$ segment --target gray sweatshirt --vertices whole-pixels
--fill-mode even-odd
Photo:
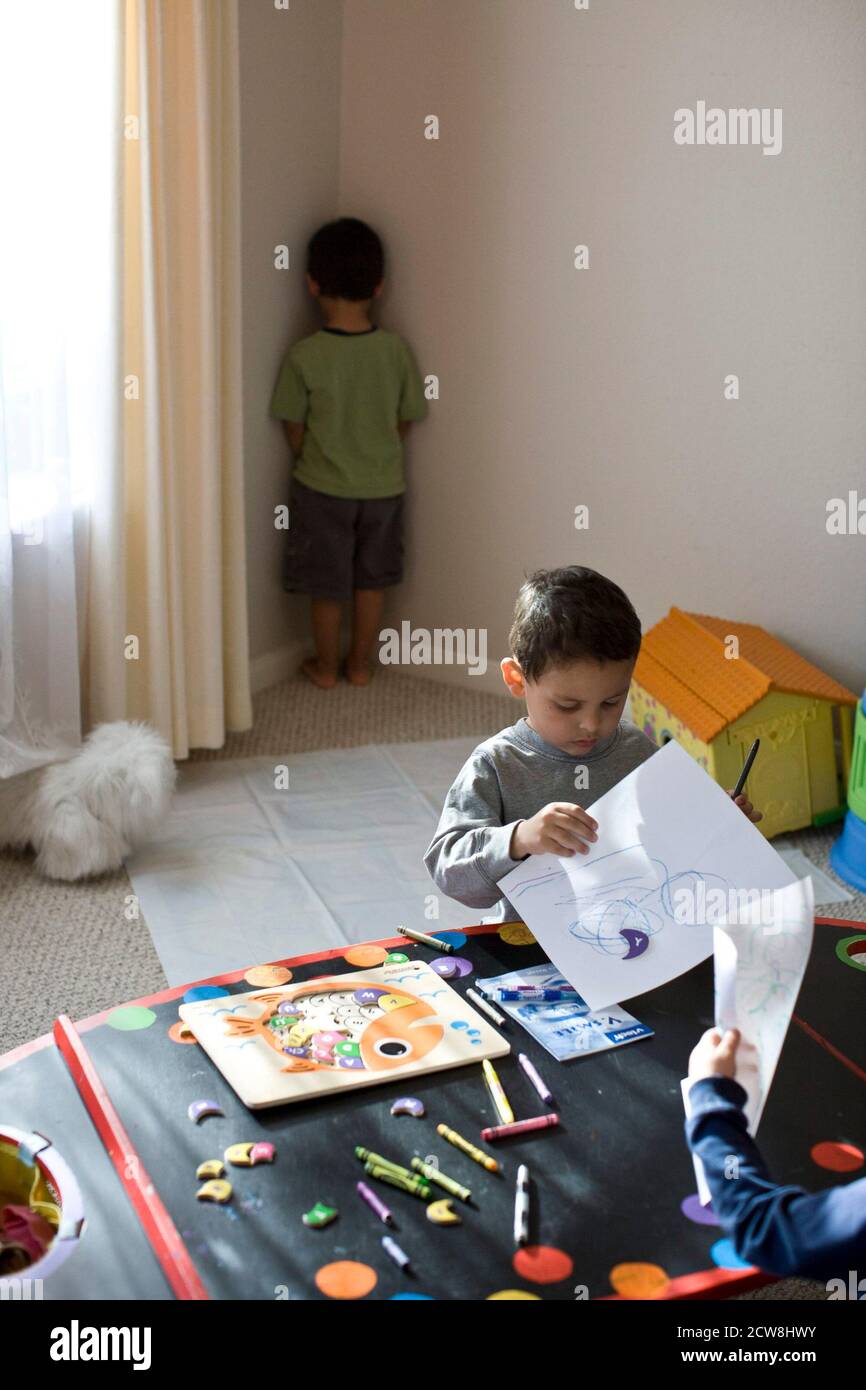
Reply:
[[[439,890],[469,907],[495,909],[484,914],[488,921],[520,920],[520,915],[498,888],[498,881],[521,861],[510,858],[509,847],[516,823],[530,818],[551,802],[569,802],[587,808],[656,751],[656,745],[634,725],[624,720],[610,737],[579,758],[545,742],[523,718],[479,745],[464,765],[448,793],[437,831],[423,859]],[[578,767],[586,767],[587,787],[575,791],[575,774]]]

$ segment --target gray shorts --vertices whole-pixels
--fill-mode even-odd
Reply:
[[[303,592],[315,598],[349,600],[356,589],[383,589],[400,583],[403,575],[403,495],[380,499],[355,500],[336,497],[315,491],[292,478],[283,586],[287,592]]]

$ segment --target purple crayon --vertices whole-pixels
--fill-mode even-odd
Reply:
[[[361,1197],[371,1208],[378,1217],[386,1224],[393,1226],[394,1222],[393,1214],[370,1187],[362,1181],[357,1181],[356,1188]]]
[[[533,1087],[545,1103],[551,1106],[554,1102],[552,1094],[535,1067],[526,1054],[522,1053],[517,1055],[519,1064],[524,1071]]]

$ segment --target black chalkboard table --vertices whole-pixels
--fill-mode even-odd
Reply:
[[[43,1280],[46,1299],[168,1299],[176,1296],[220,1299],[429,1298],[717,1298],[766,1283],[770,1276],[731,1261],[718,1227],[694,1220],[694,1169],[684,1139],[680,1085],[692,1046],[713,1020],[712,961],[625,1006],[656,1036],[619,1049],[558,1064],[514,1022],[502,1029],[514,1052],[495,1064],[519,1119],[545,1111],[515,1059],[525,1051],[555,1095],[560,1127],[483,1146],[500,1160],[502,1172],[491,1174],[435,1133],[441,1121],[479,1145],[481,1128],[498,1122],[478,1065],[298,1104],[248,1112],[198,1045],[177,1040],[177,1009],[186,989],[173,989],[81,1022],[76,1029],[91,1069],[81,1088],[114,1112],[123,1143],[96,1129],[59,1047],[49,1035],[0,1058],[0,1129],[45,1135],[77,1180],[85,1220],[67,1257]],[[775,1178],[816,1190],[848,1178],[815,1162],[815,1145],[855,1156],[866,1144],[866,1032],[862,1025],[866,970],[849,954],[866,935],[862,924],[819,918],[809,968],[761,1124],[760,1145]],[[472,1190],[471,1203],[454,1202],[461,1224],[435,1225],[417,1197],[370,1181],[395,1216],[395,1228],[384,1226],[355,1191],[363,1169],[353,1153],[357,1144],[408,1165],[412,1155],[435,1157],[443,1171]],[[543,961],[537,944],[510,944],[496,926],[469,927],[457,951],[474,969],[451,985],[462,993],[475,979]],[[269,1141],[277,1149],[274,1162],[227,1170],[234,1194],[226,1206],[197,1200],[196,1166],[242,1142]],[[515,1178],[521,1162],[530,1169],[530,1247],[518,1257],[513,1236]],[[286,960],[295,982],[357,968],[339,950]],[[338,1210],[337,1220],[318,1230],[301,1222],[318,1201]],[[191,1122],[187,1106],[201,1097],[217,1100],[225,1114]],[[393,1099],[408,1094],[424,1102],[425,1116],[391,1115]],[[398,937],[377,944],[429,961],[436,953]],[[237,972],[208,982],[234,994],[254,988]],[[401,1270],[381,1246],[389,1233],[412,1260]],[[142,1216],[142,1204],[163,1214],[155,1220]]]

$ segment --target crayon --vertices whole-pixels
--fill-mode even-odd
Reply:
[[[423,1161],[419,1158],[414,1157],[411,1161],[412,1167],[419,1175],[442,1188],[450,1194],[465,1202],[469,1201],[471,1197],[471,1191],[467,1188],[432,1165]]]
[[[388,1255],[403,1269],[408,1268],[410,1261],[409,1257],[389,1235],[382,1238],[382,1245]]]
[[[368,1162],[364,1170],[368,1175],[426,1201],[430,1200],[432,1193],[430,1185],[420,1177],[414,1174],[405,1178],[391,1169],[383,1168]]]
[[[399,925],[396,930],[399,934],[404,936],[416,943],[428,946],[443,953],[451,953],[454,949],[452,944],[416,930]]]
[[[499,1126],[486,1128],[481,1131],[481,1138],[489,1142],[559,1125],[559,1115],[555,1112],[550,1114]]]
[[[553,1104],[553,1096],[540,1075],[526,1054],[520,1053],[518,1057],[518,1062],[542,1100],[548,1104]]]
[[[496,1023],[501,1026],[506,1022],[505,1017],[497,1010],[484,998],[472,988],[468,988],[466,992],[466,997],[471,1000],[473,1004]]]
[[[514,1226],[514,1241],[517,1246],[522,1246],[527,1243],[529,1236],[529,1216],[530,1208],[529,1175],[527,1166],[522,1164],[518,1168],[515,1199]]]
[[[411,1178],[412,1174],[409,1169],[361,1146],[355,1146],[355,1156],[362,1161],[372,1163],[379,1167],[388,1169],[402,1176]]]
[[[514,1123],[515,1117],[501,1082],[489,1059],[485,1059],[482,1064],[485,1078],[498,1115],[502,1124],[507,1125]]]
[[[491,1172],[497,1172],[501,1169],[498,1161],[491,1156],[486,1154],[479,1148],[462,1137],[459,1133],[442,1122],[437,1127],[437,1133],[458,1149]]]
[[[392,1212],[378,1197],[369,1186],[361,1181],[357,1181],[356,1188],[360,1196],[384,1223],[390,1225],[394,1225],[394,1218]]]

